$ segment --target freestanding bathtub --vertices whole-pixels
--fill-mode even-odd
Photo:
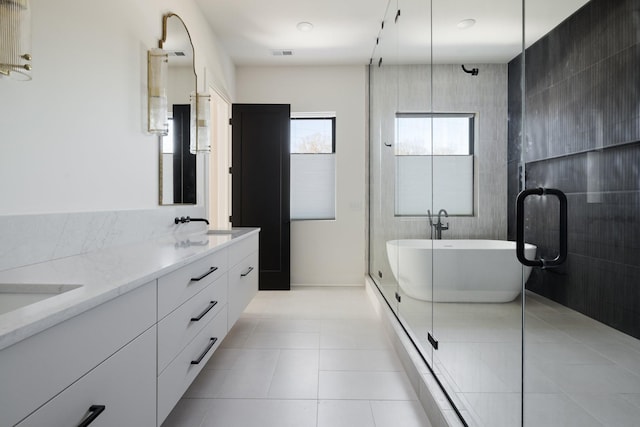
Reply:
[[[508,302],[516,298],[521,292],[522,280],[526,281],[530,274],[532,268],[521,265],[516,257],[516,242],[492,240],[450,240],[404,239],[387,241],[387,255],[393,274],[402,290],[411,297],[422,300],[438,302]],[[534,259],[536,251],[536,245],[525,244],[525,254],[528,259]]]

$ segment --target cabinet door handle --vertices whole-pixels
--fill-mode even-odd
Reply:
[[[242,273],[241,272],[241,277],[245,277],[246,276],[252,272],[254,268],[250,266],[246,272]]]
[[[209,270],[202,275],[198,277],[194,278],[191,278],[191,281],[199,281],[203,279],[209,275],[214,272],[219,268],[216,267],[211,267]]]
[[[217,301],[211,301],[206,309],[200,313],[197,317],[192,317],[190,320],[195,322],[200,321],[216,304],[217,306]]]
[[[202,353],[196,360],[192,360],[191,363],[192,365],[196,365],[200,363],[211,349],[213,347],[217,340],[218,339],[214,337],[212,338],[211,338],[209,343],[208,345]]]
[[[91,405],[88,411],[89,412],[89,416],[81,422],[78,426],[79,427],[86,427],[90,425],[105,409],[106,407],[103,405]]]

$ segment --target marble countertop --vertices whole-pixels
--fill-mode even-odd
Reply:
[[[0,285],[13,291],[22,287],[27,289],[36,285],[56,285],[61,286],[82,285],[76,288],[8,312],[0,315],[0,350],[130,291],[157,278],[225,247],[234,242],[259,232],[259,228],[234,229],[234,233],[220,233],[208,234],[204,232],[188,234],[176,234],[152,241],[100,250],[83,254],[3,271],[0,271]]]

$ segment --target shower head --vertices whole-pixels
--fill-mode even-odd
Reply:
[[[477,76],[479,72],[479,69],[477,68],[473,68],[470,70],[466,69],[464,65],[462,65],[462,70],[466,73],[470,74],[473,76]]]

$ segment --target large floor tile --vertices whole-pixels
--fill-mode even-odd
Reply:
[[[165,427],[242,427],[246,426],[311,427],[383,427],[395,425],[429,427],[412,387],[372,308],[364,288],[296,288],[290,292],[259,292],[168,418]]]
[[[519,393],[464,393],[458,397],[464,402],[466,408],[474,413],[469,415],[474,418],[478,426],[489,427],[514,427],[520,425],[521,415],[521,397]],[[535,427],[544,427],[542,425]]]
[[[246,316],[241,316],[234,325],[223,340],[220,346],[222,348],[242,348],[248,338],[255,329],[258,323],[257,319],[250,318]]]
[[[371,401],[372,410],[376,427],[429,427],[431,426],[420,403],[416,401]]]
[[[203,369],[210,369],[225,370],[232,369],[235,365],[240,355],[244,350],[236,348],[224,348],[220,347],[220,348],[216,350]]]
[[[603,425],[599,421],[587,413],[578,405],[566,396],[562,394],[526,394],[524,404],[525,427],[536,427],[540,426],[549,427],[600,427]]]
[[[316,427],[317,413],[317,404],[315,400],[270,400],[232,399],[212,399],[210,403],[210,414],[201,427],[257,427]]]
[[[207,365],[196,379],[188,392],[190,396],[233,398],[266,398],[282,350],[276,349],[242,349],[233,353],[237,356],[232,368],[227,370],[221,370],[209,369],[211,365]]]
[[[280,332],[319,333],[320,331],[321,320],[317,319],[299,319],[295,318],[283,319],[264,318],[259,320],[257,325],[254,331],[257,333],[275,333]]]
[[[434,352],[434,357],[436,362],[441,368],[441,373],[446,373],[445,377],[450,379],[453,383],[452,385],[454,389],[467,393],[488,392],[503,393],[516,391],[520,388],[519,384],[506,383],[487,363],[480,358],[468,347],[466,352],[459,349],[448,352],[444,347],[442,352]]]
[[[268,398],[283,399],[317,399],[318,395],[318,371],[319,361],[318,350],[288,350],[282,349],[279,360],[272,378],[268,393]]]
[[[266,371],[258,369],[249,369],[247,370],[233,370],[227,371],[226,375],[215,396],[222,398],[267,398],[273,375],[273,371]]]
[[[389,349],[379,350],[345,349],[320,349],[320,370],[327,371],[401,371],[403,368],[397,356],[394,351]]]
[[[584,409],[588,413],[602,423],[602,425],[609,427],[637,427],[640,419],[640,408],[627,400],[622,395],[614,394],[572,394],[568,396]]]
[[[637,393],[640,389],[640,377],[621,367],[614,365],[580,365],[555,364],[546,366],[541,370],[556,382],[560,389],[567,393],[587,393],[598,394],[609,393],[613,394],[630,393]]]
[[[565,364],[611,364],[611,361],[594,350],[581,343],[573,342],[565,342],[561,343],[539,343],[535,345],[528,346],[526,350],[528,359],[535,360],[541,363],[555,363],[559,362]]]
[[[633,348],[623,344],[590,344],[589,346],[603,356],[620,366],[640,376],[640,352],[634,350]]]
[[[210,407],[210,399],[190,399],[182,398],[177,404],[162,425],[162,427],[201,427],[209,415]]]
[[[320,338],[319,333],[311,332],[263,332],[261,333],[255,332],[248,337],[244,344],[245,348],[287,349],[315,349],[319,348]]]
[[[234,353],[236,358],[235,362],[233,365],[233,369],[242,370],[256,369],[261,370],[274,370],[280,356],[280,349],[242,349]]]
[[[183,396],[186,398],[214,398],[219,397],[220,393],[224,386],[228,376],[231,371],[229,370],[215,370],[209,369],[201,371],[201,372],[192,383]]]
[[[337,331],[327,330],[323,330],[320,335],[320,348],[325,349],[385,349],[390,348],[389,342],[382,330],[375,330],[370,327],[365,330],[359,330],[355,328],[346,327],[342,330]]]
[[[378,427],[375,423],[370,403],[366,400],[320,400],[318,403],[318,422],[317,427]],[[395,424],[398,426],[402,424]]]
[[[374,400],[416,400],[416,396],[409,381],[404,372],[390,372],[370,371],[366,372],[362,371],[355,372],[351,371],[321,371],[319,377],[319,399],[351,399]]]

